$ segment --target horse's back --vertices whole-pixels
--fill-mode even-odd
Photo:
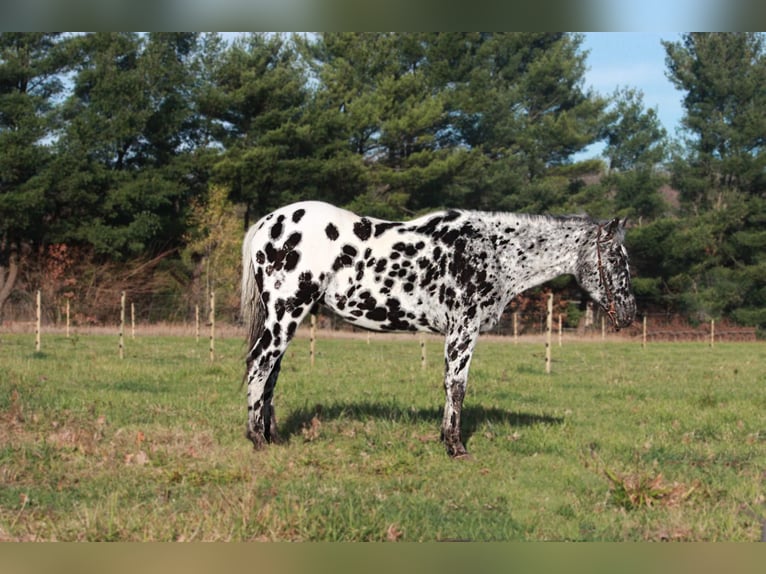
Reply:
[[[355,215],[349,211],[318,201],[302,201],[284,206],[266,215],[253,225],[247,233],[243,247],[244,258],[250,260],[255,268],[262,267],[269,278],[276,284],[296,283],[301,274],[308,272],[316,277],[321,271],[329,269],[336,255],[333,246],[342,229],[353,226]]]
[[[309,231],[323,221],[329,222],[357,218],[352,212],[321,201],[308,200],[293,203],[281,207],[264,216],[252,226],[259,233],[270,231],[277,222],[287,227],[299,227],[305,230]]]

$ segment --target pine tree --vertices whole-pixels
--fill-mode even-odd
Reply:
[[[740,321],[766,328],[766,230],[766,148],[764,142],[766,125],[766,52],[763,33],[702,33],[684,35],[680,42],[666,42],[668,75],[677,87],[685,92],[683,125],[686,133],[685,152],[677,156],[672,167],[674,185],[679,189],[683,208],[687,216],[671,239],[671,252],[681,253],[688,264],[677,277],[679,286],[686,289],[683,300],[688,309],[701,317],[729,315]]]
[[[615,92],[613,96],[613,108],[609,113],[605,130],[606,144],[604,155],[608,162],[608,173],[603,182],[608,194],[611,189],[615,190],[614,207],[621,215],[631,217],[635,223],[641,223],[666,214],[667,207],[659,191],[667,179],[663,172],[663,163],[666,158],[666,133],[659,120],[656,110],[643,108],[643,94],[639,91],[627,88]]]
[[[198,133],[194,128],[195,111],[193,104],[194,75],[190,64],[196,50],[197,34],[152,34],[147,37],[129,33],[96,33],[72,38],[71,44],[76,60],[73,92],[62,106],[64,127],[56,145],[56,158],[49,175],[50,196],[56,208],[51,228],[58,239],[92,246],[96,252],[113,257],[122,257],[164,249],[172,245],[182,233],[185,203],[202,187],[191,178],[187,156],[197,145]]]
[[[306,127],[300,124],[306,97],[305,77],[297,62],[296,54],[285,37],[273,34],[254,33],[236,40],[232,46],[222,52],[210,78],[211,82],[200,103],[205,113],[218,126],[215,134],[217,142],[225,151],[214,166],[214,179],[231,190],[232,200],[248,205],[251,218],[262,215],[288,201],[290,193],[297,194],[306,189],[292,164],[293,160],[305,156]]]
[[[42,174],[51,160],[49,140],[55,133],[54,98],[64,89],[59,75],[66,67],[66,60],[60,46],[61,35],[46,33],[4,33],[0,34],[0,150],[0,266],[0,322],[3,307],[13,288],[18,274],[20,252],[23,246],[41,242],[44,231],[42,223],[49,213],[44,197],[45,187]]]
[[[323,123],[335,126],[339,140],[347,143],[338,149],[360,156],[367,168],[366,191],[350,205],[382,215],[413,213],[443,205],[493,209],[549,210],[562,205],[570,191],[570,180],[555,171],[570,161],[571,155],[596,140],[606,101],[582,89],[585,55],[579,51],[580,36],[565,34],[410,33],[402,34],[359,34],[325,34],[302,45],[308,61],[313,62]]]

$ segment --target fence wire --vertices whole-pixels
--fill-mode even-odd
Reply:
[[[631,326],[616,333],[602,312],[591,307],[587,313],[583,313],[576,325],[569,324],[566,315],[554,311],[552,319],[553,333],[567,339],[607,337],[651,342],[668,341],[711,341],[711,331],[715,341],[728,342],[757,341],[756,327],[741,326],[725,321],[701,321],[693,323],[679,314],[665,313],[640,313]],[[179,307],[177,303],[157,301],[133,303],[128,293],[126,301],[126,323],[131,331],[140,334],[195,336],[210,327],[209,297],[195,305]],[[42,332],[63,332],[67,329],[79,332],[109,332],[118,328],[121,314],[120,299],[118,294],[110,319],[98,319],[74,305],[67,306],[66,301],[48,302],[42,301],[40,315]],[[517,338],[544,336],[546,332],[546,311],[516,312],[508,308],[488,334],[497,336]],[[37,311],[34,301],[12,301],[6,307],[0,331],[11,332],[35,332]],[[245,332],[239,320],[238,308],[231,304],[218,306],[215,320],[221,336],[239,336]],[[347,323],[324,307],[320,307],[316,325],[319,330],[351,334],[365,331]],[[302,327],[307,329],[310,320],[307,316]]]

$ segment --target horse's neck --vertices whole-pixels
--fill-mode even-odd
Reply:
[[[483,219],[488,233],[494,236],[499,259],[504,270],[508,275],[508,280],[515,285],[514,291],[519,292],[542,284],[562,275],[575,273],[580,248],[587,239],[591,226],[587,220],[574,218],[558,218],[543,216],[532,216],[504,213],[486,215]]]

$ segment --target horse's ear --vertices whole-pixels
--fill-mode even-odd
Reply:
[[[604,227],[605,237],[608,239],[612,239],[615,235],[620,233],[623,228],[624,230],[624,222],[621,223],[619,218],[615,218],[607,223]]]
[[[629,219],[630,218],[626,217],[622,219],[620,223],[620,230],[624,232],[627,228]]]

